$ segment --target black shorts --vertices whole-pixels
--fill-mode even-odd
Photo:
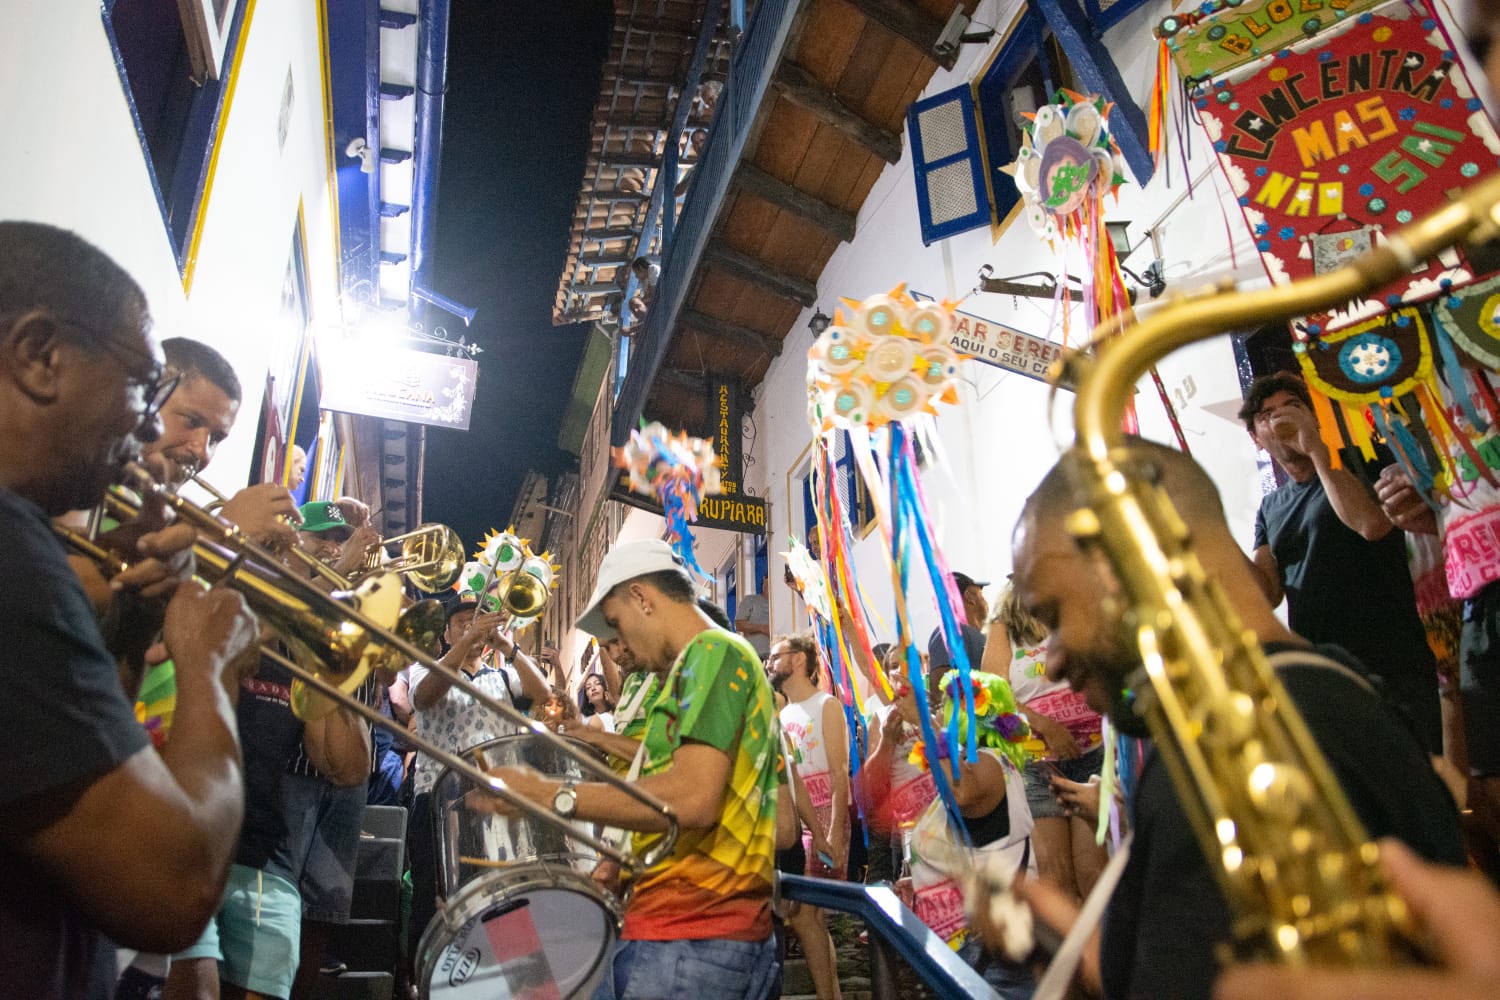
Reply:
[[[1460,698],[1462,707],[1467,754],[1471,775],[1478,777],[1500,776],[1500,583],[1492,583],[1464,603],[1460,648]]]

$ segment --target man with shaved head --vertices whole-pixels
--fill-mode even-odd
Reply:
[[[1275,616],[1253,565],[1232,538],[1214,483],[1191,458],[1157,444],[1131,441],[1128,464],[1140,475],[1155,478],[1167,492],[1190,531],[1192,549],[1241,621],[1267,653],[1371,835],[1396,835],[1430,858],[1461,866],[1465,861],[1456,808],[1416,740],[1336,647],[1320,649],[1288,630]],[[1086,983],[1111,998],[1208,997],[1217,971],[1216,949],[1230,940],[1231,917],[1160,757],[1152,751],[1146,758],[1132,806],[1133,843],[1129,861],[1108,906],[1098,944],[1082,965]],[[1080,505],[1074,478],[1079,453],[1071,451],[1051,470],[1027,502],[1014,536],[1014,588],[1024,607],[1048,627],[1047,676],[1067,681],[1124,733],[1145,734],[1144,720],[1135,712],[1135,694],[1149,683],[1126,625],[1130,601],[1103,552],[1080,544],[1065,528],[1065,518]],[[1040,919],[1066,931],[1076,916],[1076,906],[1050,885],[1032,882],[1025,891]]]

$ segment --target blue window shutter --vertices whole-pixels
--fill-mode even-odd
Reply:
[[[989,224],[991,212],[986,190],[983,157],[975,120],[973,100],[969,86],[965,84],[912,105],[908,110],[907,127],[914,158],[915,178],[923,245]]]

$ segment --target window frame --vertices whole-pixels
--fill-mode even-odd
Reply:
[[[1021,208],[1023,200],[1013,181],[997,185],[997,174],[1016,159],[1019,150],[1012,147],[1008,128],[1001,136],[991,137],[997,119],[1010,114],[1009,96],[1034,58],[1039,63],[1046,92],[1050,96],[1056,89],[1057,72],[1046,52],[1047,24],[1030,5],[1026,5],[1014,18],[1001,44],[997,47],[983,70],[970,81],[985,167],[985,180],[990,201],[992,234],[997,238],[1012,222]],[[997,95],[1001,100],[1001,107],[988,117],[985,110]]]
[[[232,91],[243,34],[255,0],[231,0],[220,65],[198,83],[183,132],[174,177],[159,178],[153,158],[152,150],[131,83],[113,19],[118,0],[101,0],[101,19],[145,163],[164,228],[185,289],[190,283],[190,264],[194,240],[207,197],[215,154],[221,135],[224,114]],[[193,47],[204,42],[195,36],[196,19],[192,25],[183,20],[184,42],[195,65],[201,54]],[[184,3],[211,5],[211,0],[183,0],[179,5],[179,17]],[[224,61],[232,56],[236,64],[225,68]]]

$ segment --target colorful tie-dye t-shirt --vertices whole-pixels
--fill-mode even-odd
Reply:
[[[740,637],[715,628],[701,633],[684,648],[646,711],[646,757],[643,774],[658,774],[672,766],[672,752],[685,741],[703,742],[730,756],[730,777],[715,824],[705,829],[681,831],[671,856],[636,880],[626,908],[623,940],[725,939],[759,941],[770,935],[780,730],[770,687],[753,649]],[[636,852],[644,850],[658,835],[636,834]]]

